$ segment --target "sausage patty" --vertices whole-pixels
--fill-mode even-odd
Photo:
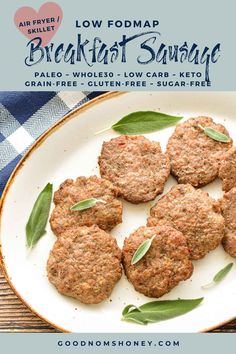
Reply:
[[[189,259],[189,253],[186,240],[182,233],[171,227],[163,225],[164,226],[148,227],[141,227],[125,239],[124,246],[122,252],[122,258],[125,271],[127,277],[137,291],[147,296],[157,298],[167,293],[176,286],[179,282],[187,279],[192,275],[193,269],[192,263]],[[153,236],[156,235],[152,242],[151,246],[146,254],[140,261],[133,265],[131,265],[131,261],[134,254],[143,241]]]
[[[163,224],[168,224],[180,231],[186,236],[191,259],[197,260],[205,256],[210,251],[216,248],[220,243],[224,235],[224,219],[220,213],[220,209],[216,201],[210,197],[207,193],[199,189],[196,189],[189,184],[183,185],[179,185],[175,186],[165,195],[151,208],[150,215],[148,219],[148,226],[153,226]]]
[[[117,186],[123,198],[133,203],[137,203],[146,202],[152,200],[163,191],[165,183],[170,173],[170,165],[168,157],[162,153],[160,143],[151,141],[142,136],[133,136],[123,135],[112,139],[108,142],[104,142],[99,160],[100,170],[101,176],[109,180]]]
[[[167,149],[167,153],[169,156],[171,164],[171,172],[177,179],[179,183],[189,183],[194,186],[197,187],[203,186],[214,180],[218,176],[219,168],[219,164],[223,154],[232,146],[232,141],[226,143],[218,142],[207,136],[199,126],[212,128],[228,136],[229,134],[225,127],[220,124],[217,124],[213,122],[212,118],[206,117],[199,117],[197,118],[191,118],[181,124],[178,124],[173,134],[168,141]]]
[[[98,178],[96,175],[88,178],[84,177],[78,177],[74,182],[72,179],[68,179],[63,183],[60,186],[59,190],[55,192],[54,199],[55,207],[52,213],[50,220],[51,227],[53,231],[57,236],[65,232],[68,228],[85,225],[90,226],[96,224],[102,229],[109,231],[122,221],[122,203],[116,198],[118,195],[118,189],[112,185],[112,183],[104,179]],[[94,206],[88,209],[81,211],[74,211],[70,210],[70,207],[82,200],[91,198],[95,198],[103,200],[106,203],[99,202]]]
[[[227,151],[223,157],[222,161],[221,162],[219,170],[219,178],[222,179],[222,189],[225,191],[229,191],[231,188],[236,187],[236,148],[234,147],[233,147]]]
[[[122,273],[121,262],[121,252],[117,245],[116,240],[109,234],[95,226],[88,227],[79,227],[75,230],[66,232],[57,239],[51,252],[47,264],[48,279],[57,289],[60,293],[77,299],[83,303],[90,304],[97,304],[109,297],[115,285],[120,278]]]
[[[229,192],[225,193],[223,197],[220,201],[220,203],[222,214],[225,219],[225,227],[226,225],[225,235],[222,241],[223,246],[226,252],[230,254],[231,256],[236,258],[236,186],[229,191]]]

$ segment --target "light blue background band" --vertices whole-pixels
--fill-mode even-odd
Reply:
[[[173,1],[147,0],[140,2],[136,0],[122,0],[116,1],[106,0],[80,1],[57,0],[64,12],[62,25],[52,41],[56,44],[75,42],[78,31],[75,27],[75,21],[83,19],[102,19],[106,21],[110,19],[152,19],[161,21],[158,29],[161,33],[161,41],[169,45],[182,44],[186,41],[190,43],[194,42],[203,47],[207,46],[212,47],[217,43],[221,43],[221,56],[219,61],[210,67],[212,87],[201,87],[200,90],[236,90],[236,72],[235,68],[236,46],[234,37],[235,33],[235,15],[236,5],[234,0],[226,0],[221,2],[200,0],[196,1],[186,0]],[[215,354],[230,353],[235,351],[235,334],[90,334],[5,334],[0,334],[1,347],[0,351],[9,354],[22,353],[26,354],[59,353],[131,353],[158,353],[195,354],[213,352]],[[192,64],[176,64],[172,62],[167,66],[158,65],[153,63],[145,67],[135,63],[133,59],[137,56],[134,48],[130,50],[128,63],[124,64],[118,63],[111,65],[98,65],[92,69],[83,63],[72,67],[62,64],[43,63],[33,67],[28,67],[24,64],[24,60],[28,53],[26,46],[28,40],[14,27],[13,18],[16,10],[23,5],[29,5],[37,9],[45,2],[40,0],[28,0],[24,2],[20,0],[13,0],[9,1],[1,1],[0,41],[1,45],[0,66],[0,90],[47,90],[53,90],[57,87],[26,87],[24,82],[33,80],[34,71],[46,72],[59,71],[65,74],[74,71],[109,71],[117,73],[140,71],[167,71],[172,73],[182,71],[199,71]],[[110,30],[104,28],[99,31],[95,29],[85,29],[80,31],[84,37],[92,38],[98,35],[106,42],[112,43],[116,38],[120,39],[122,34],[131,35],[137,33],[139,29],[122,29]],[[163,87],[149,86],[144,88],[136,87],[89,87],[84,85],[76,87],[58,87],[58,90],[123,90],[197,90],[197,87]],[[95,342],[124,341],[124,346],[88,346],[87,340]],[[58,346],[58,341],[85,342],[86,346]],[[125,341],[145,341],[145,346],[126,346]],[[179,346],[159,346],[159,342],[174,341],[179,342]],[[148,341],[153,341],[149,348]]]
[[[32,354],[39,354],[46,353],[50,354],[57,353],[61,354],[76,353],[83,353],[87,354],[94,353],[141,353],[156,353],[167,354],[171,353],[178,354],[201,354],[209,353],[220,354],[225,353],[229,354],[235,352],[235,334],[140,334],[57,334],[18,334],[1,334],[1,351],[5,354],[13,354],[17,353]],[[89,342],[94,343],[94,345],[89,345]],[[179,346],[173,344],[179,342]],[[57,343],[63,343],[62,347]],[[102,344],[106,341],[106,345]],[[72,345],[67,346],[69,343]]]
[[[118,20],[157,20],[161,23],[153,30],[161,32],[153,46],[157,48],[163,41],[167,46],[182,45],[185,41],[190,45],[195,42],[201,50],[205,47],[213,48],[216,44],[220,43],[220,57],[216,64],[210,63],[210,72],[211,86],[199,87],[190,85],[191,81],[196,81],[188,78],[179,78],[179,72],[200,72],[204,75],[204,65],[194,65],[188,62],[180,63],[171,62],[166,65],[154,62],[146,65],[138,64],[136,59],[142,52],[144,57],[149,57],[148,52],[140,51],[139,40],[130,43],[127,48],[127,62],[122,64],[119,60],[112,64],[105,65],[97,63],[91,68],[83,61],[72,65],[62,62],[58,64],[45,62],[29,67],[24,64],[24,60],[29,55],[29,50],[26,46],[28,39],[22,35],[14,25],[13,18],[16,10],[27,3],[18,0],[4,1],[6,5],[1,7],[0,36],[1,45],[0,68],[0,90],[53,90],[99,90],[227,90],[236,90],[236,72],[235,68],[236,46],[234,37],[235,29],[235,14],[236,6],[235,1],[229,0],[218,2],[211,0],[206,1],[202,0],[194,1],[190,0],[172,1],[147,0],[142,2],[122,0],[112,2],[108,0],[73,1],[61,0],[55,1],[62,7],[64,14],[61,26],[52,41],[53,45],[76,43],[78,33],[91,42],[97,35],[106,43],[110,45],[116,41],[121,40],[123,34],[129,36],[142,32],[152,30],[152,28],[107,28],[106,24],[109,19]],[[77,87],[60,86],[40,87],[25,86],[25,82],[40,81],[34,78],[34,71],[43,72],[62,72],[63,76],[61,80],[77,81]],[[117,86],[95,86],[94,82],[118,80],[124,82],[132,80],[124,77],[124,72],[143,72],[144,79],[147,83],[146,87]],[[156,86],[158,79],[146,77],[146,72],[169,72],[171,78],[166,81],[185,81],[189,84],[183,87],[166,86]],[[109,71],[115,74],[114,78],[89,79],[73,79],[71,74],[78,71],[83,72]],[[84,20],[99,20],[103,20],[104,25],[100,29],[88,28],[76,28],[76,19],[81,23]],[[33,0],[28,0],[27,5],[38,9],[45,1]],[[41,81],[52,81],[55,85],[56,79],[41,79]],[[88,86],[89,81],[93,82],[92,86]],[[134,77],[133,81],[142,80]],[[202,76],[199,81],[205,80]]]

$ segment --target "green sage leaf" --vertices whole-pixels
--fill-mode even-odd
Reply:
[[[101,133],[108,130],[112,128],[117,132],[121,134],[140,134],[149,133],[160,130],[167,127],[174,125],[182,119],[183,117],[174,116],[166,114],[160,112],[150,111],[138,111],[129,114],[124,117],[110,127],[96,133],[97,134]]]
[[[216,283],[220,282],[229,272],[232,268],[233,267],[233,263],[230,263],[222,269],[214,276],[213,281]]]
[[[151,238],[144,240],[135,252],[133,256],[131,261],[131,265],[137,264],[136,263],[140,260],[141,260],[148,251],[152,243],[152,242],[156,235],[153,235],[152,238]]]
[[[102,200],[94,198],[90,198],[92,199],[86,199],[79,202],[70,207],[70,210],[75,211],[80,211],[88,209],[94,206],[99,202],[103,203],[105,204],[106,202]]]
[[[131,312],[126,315],[122,317],[123,320],[135,322],[139,324],[145,325],[149,322],[145,319],[145,314],[144,314],[140,312],[136,311],[137,312]]]
[[[134,310],[130,310],[132,305],[129,305],[130,309],[123,314],[123,319],[126,320],[135,322],[140,324],[144,324],[166,320],[182,315],[192,310],[198,306],[203,300],[203,298],[198,298],[196,299],[181,299],[175,300],[155,301],[149,302],[139,307],[138,309],[134,306]]]
[[[201,287],[204,289],[210,288],[211,287],[218,283],[225,278],[225,276],[229,273],[233,266],[233,263],[230,263],[223,268],[214,276],[213,281]]]
[[[230,142],[231,140],[228,136],[220,132],[219,132],[212,128],[208,127],[202,127],[200,124],[199,126],[203,131],[206,135],[214,140],[221,142],[226,143]]]
[[[135,310],[140,311],[139,308],[133,305],[128,305],[123,309],[122,314],[123,316],[127,315],[130,311]]]
[[[38,241],[45,233],[45,229],[49,215],[52,198],[53,188],[52,184],[48,183],[45,187],[40,193],[34,205],[27,223],[26,226],[26,234],[27,244],[29,248],[33,247]]]

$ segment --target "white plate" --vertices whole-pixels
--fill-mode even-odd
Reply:
[[[151,300],[135,291],[124,275],[113,291],[110,299],[98,305],[84,305],[73,299],[60,295],[48,281],[45,268],[49,252],[53,245],[55,238],[48,225],[46,234],[31,252],[27,251],[25,240],[25,225],[34,202],[40,190],[49,182],[53,182],[55,191],[65,178],[76,178],[77,176],[99,174],[97,160],[103,141],[118,135],[111,130],[95,137],[94,133],[112,124],[128,113],[139,110],[158,110],[171,114],[182,115],[186,118],[199,115],[208,115],[214,117],[215,121],[222,123],[228,128],[232,137],[236,137],[236,93],[224,92],[213,93],[143,92],[132,92],[123,94],[109,94],[85,105],[53,128],[33,147],[25,159],[20,163],[8,184],[2,199],[1,236],[2,255],[6,274],[11,285],[28,307],[54,326],[64,331],[81,332],[191,332],[202,331],[220,325],[236,316],[236,266],[220,284],[208,290],[204,290],[200,287],[209,282],[216,272],[233,260],[223,250],[221,246],[201,260],[194,263],[195,269],[192,278],[182,283],[161,299],[195,298],[205,296],[202,305],[186,315],[162,322],[144,326],[120,320],[123,307],[131,303],[138,305]],[[151,203],[136,205],[124,202],[123,224],[116,227],[112,232],[121,247],[124,237],[146,222]],[[175,128],[172,127],[155,133],[149,134],[148,138],[160,141],[164,150],[168,139]],[[220,181],[217,180],[204,188],[212,196],[218,199],[222,194]],[[170,176],[165,188],[166,193],[176,181]]]

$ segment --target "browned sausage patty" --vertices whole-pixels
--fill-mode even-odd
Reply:
[[[200,125],[204,127],[210,127],[228,136],[229,134],[225,127],[219,124],[214,123],[212,119],[208,117],[199,117],[197,118],[190,118],[185,122],[176,126],[176,128],[173,134],[168,141],[167,150],[171,163],[171,172],[177,179],[179,183],[189,183],[195,187],[199,187],[207,184],[212,181],[218,176],[219,164],[223,154],[232,146],[232,141],[228,143],[224,143],[216,141],[206,135],[199,126]]]
[[[222,179],[222,189],[225,191],[229,191],[231,188],[236,187],[236,148],[234,147],[233,147],[227,151],[223,157],[222,161],[221,162],[219,170],[219,178]]]
[[[192,263],[189,259],[189,253],[186,240],[182,233],[169,226],[160,226],[156,227],[141,227],[125,239],[122,255],[123,263],[126,275],[129,280],[137,291],[147,296],[157,298],[167,293],[176,286],[179,282],[187,279],[192,275],[193,269]],[[144,240],[153,237],[151,236],[156,235],[152,242],[151,246],[145,256],[140,261],[133,265],[131,265],[132,258],[135,252]]]
[[[95,226],[88,227],[79,227],[73,231],[67,231],[57,239],[51,252],[47,264],[48,279],[57,289],[62,294],[75,298],[84,303],[89,304],[97,304],[109,297],[115,285],[120,278],[122,273],[121,262],[121,252],[117,245],[116,240],[109,234]]]
[[[221,210],[223,215],[225,219],[225,224],[226,228],[225,235],[222,242],[224,248],[226,252],[230,254],[231,256],[236,258],[236,187],[232,188],[229,192],[225,193],[223,197],[220,201]]]
[[[205,256],[210,251],[216,248],[220,243],[224,235],[224,219],[220,213],[219,206],[217,209],[217,203],[205,192],[199,189],[197,190],[189,184],[184,185],[178,185],[174,187],[165,195],[151,208],[150,215],[148,219],[148,226],[153,226],[157,225],[168,224],[180,231],[186,236],[191,259],[197,260]]]
[[[103,143],[101,154],[99,161],[101,176],[109,180],[117,186],[123,198],[133,203],[137,203],[146,202],[152,200],[163,191],[164,185],[170,173],[170,165],[168,157],[162,153],[160,143],[151,141],[142,136],[131,136],[123,135]]]
[[[59,235],[65,232],[68,228],[86,225],[89,226],[96,224],[102,229],[109,231],[118,224],[122,222],[122,203],[115,198],[118,196],[118,189],[112,185],[112,183],[104,179],[98,178],[96,175],[88,178],[84,177],[79,177],[74,181],[71,179],[66,180],[54,194],[54,200],[55,206],[50,219],[51,228],[56,235]],[[106,202],[106,204],[99,202],[91,208],[81,211],[71,211],[70,207],[82,200],[91,198],[95,198],[100,199]]]

